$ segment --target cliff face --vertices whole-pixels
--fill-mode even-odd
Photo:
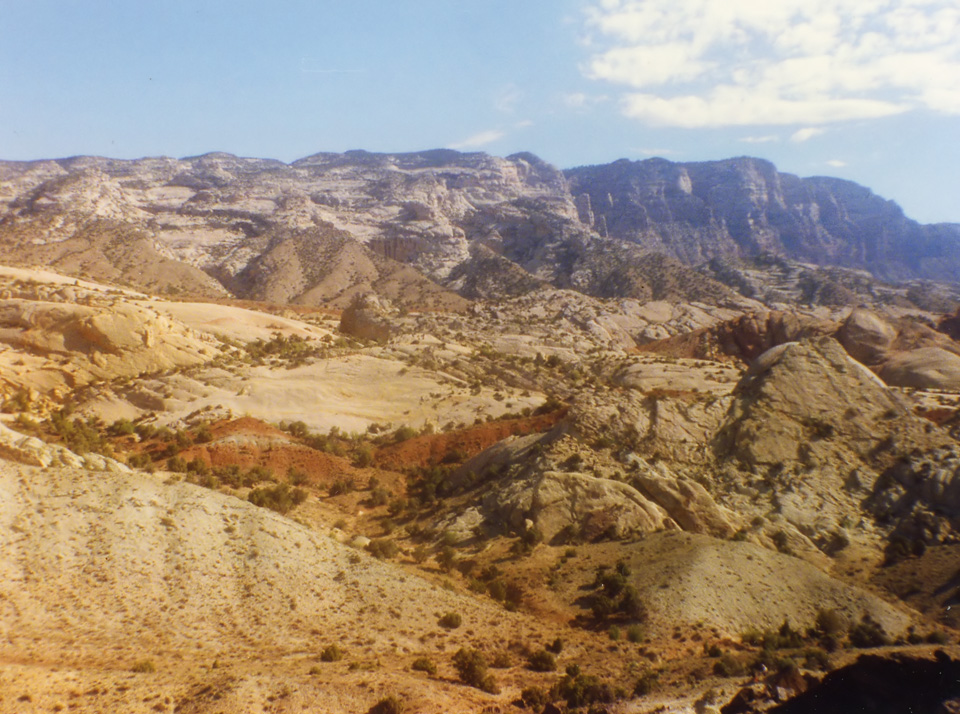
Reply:
[[[898,280],[917,278],[954,281],[960,268],[960,224],[921,225],[907,218],[897,204],[874,195],[869,189],[848,181],[823,177],[803,178],[778,172],[770,162],[752,158],[738,158],[721,161],[697,163],[675,163],[660,159],[632,162],[624,159],[607,165],[581,167],[565,171],[581,219],[609,236],[635,242],[692,264],[719,257],[753,257],[766,252],[801,261],[868,270],[879,278]]]
[[[6,263],[51,266],[68,273],[104,280],[117,280],[158,292],[205,294],[344,306],[359,292],[379,289],[384,297],[412,305],[427,296],[430,306],[457,305],[462,297],[507,297],[546,283],[595,296],[700,300],[727,299],[730,290],[682,265],[771,254],[794,260],[867,270],[885,279],[928,278],[952,282],[960,272],[960,225],[922,226],[906,218],[897,206],[852,183],[825,178],[803,179],[780,173],[768,162],[749,158],[681,165],[658,159],[579,168],[564,173],[528,152],[502,158],[476,153],[436,150],[405,154],[319,153],[291,163],[214,153],[196,157],[128,160],[88,157],[32,162],[0,162],[0,242]],[[477,272],[499,265],[494,276]]]

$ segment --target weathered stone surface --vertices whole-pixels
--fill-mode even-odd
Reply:
[[[698,483],[687,479],[674,477],[661,463],[647,470],[642,469],[633,478],[633,483],[642,494],[665,510],[669,515],[683,530],[696,533],[704,533],[722,538],[729,538],[737,530],[729,523],[733,513],[724,513],[704,487]]]
[[[637,161],[622,160],[606,165],[579,167],[565,171],[572,193],[589,195],[595,222],[603,220],[610,235],[636,242],[647,248],[662,251],[685,262],[700,263],[714,257],[741,257],[772,253],[803,262],[865,269],[880,277],[898,279],[917,277],[953,282],[960,273],[960,229],[952,224],[923,226],[905,217],[900,207],[851,182],[824,177],[802,178],[777,171],[771,163],[760,159],[743,157],[711,162],[675,163],[659,158]]]
[[[879,370],[880,377],[889,385],[925,389],[938,389],[955,390],[960,389],[960,355],[938,347],[925,347],[894,356],[885,362]]]
[[[621,538],[645,532],[677,527],[663,509],[650,501],[629,485],[580,473],[547,472],[529,479],[509,484],[486,500],[485,506],[515,530],[525,531],[525,522],[528,518],[548,541],[562,532],[571,532],[577,536],[590,540],[603,536],[610,538]]]
[[[841,325],[834,335],[850,356],[863,364],[874,365],[884,360],[897,335],[897,329],[883,318],[875,313],[865,309],[854,309]]]
[[[718,439],[719,453],[732,454],[750,464],[778,464],[803,458],[803,450],[815,442],[842,440],[845,446],[863,453],[894,428],[892,417],[907,415],[907,406],[865,367],[848,356],[833,338],[820,339],[782,344],[769,350],[756,359],[735,390],[735,399]]]

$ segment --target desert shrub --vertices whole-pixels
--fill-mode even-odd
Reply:
[[[490,595],[493,599],[501,602],[506,599],[507,585],[503,580],[498,579],[492,581],[487,584],[487,588]]]
[[[591,598],[590,605],[592,614],[595,619],[599,621],[604,620],[613,614],[616,610],[616,602],[611,598],[601,593],[595,595]]]
[[[131,671],[137,673],[152,673],[156,671],[155,663],[148,659],[137,661],[131,668]]]
[[[860,622],[850,628],[848,636],[851,646],[858,648],[868,648],[884,646],[891,644],[891,640],[881,625],[872,618],[869,614],[864,614]]]
[[[344,656],[343,650],[335,644],[330,644],[323,649],[320,655],[320,660],[323,662],[336,662],[342,660]]]
[[[815,624],[816,630],[823,635],[838,635],[847,630],[847,622],[843,615],[835,610],[831,609],[820,609],[817,613]]]
[[[629,585],[623,589],[618,607],[619,612],[629,619],[639,621],[645,621],[648,615],[645,603],[642,600],[638,592],[634,586]]]
[[[378,701],[369,711],[369,714],[402,714],[405,709],[405,704],[403,700],[395,695],[390,695]]]
[[[127,462],[131,467],[141,469],[147,468],[152,465],[152,460],[148,454],[140,452],[128,455],[127,458]]]
[[[458,559],[455,551],[452,546],[446,545],[441,548],[437,555],[437,562],[441,569],[449,573],[455,566]]]
[[[173,456],[167,460],[167,470],[176,473],[187,473],[187,462],[179,456]]]
[[[525,592],[522,586],[516,582],[510,582],[506,584],[504,592],[504,600],[505,606],[508,610],[513,611],[519,608],[522,603],[525,596]]]
[[[480,652],[466,648],[462,648],[453,656],[453,663],[460,679],[466,684],[493,694],[499,693],[499,689],[494,678],[488,673],[486,660]]]
[[[545,649],[544,649],[531,654],[528,658],[527,666],[530,670],[538,672],[551,672],[556,670],[556,660],[553,654]]]
[[[260,465],[256,465],[249,468],[244,479],[244,485],[252,485],[264,481],[273,481],[274,479],[271,469],[265,466]]]
[[[415,429],[409,426],[402,426],[395,431],[392,438],[395,443],[397,443],[408,440],[419,435],[419,432]]]
[[[438,624],[446,629],[455,629],[461,626],[462,622],[461,614],[450,612],[445,614],[439,619]]]
[[[393,541],[387,538],[373,539],[366,547],[367,551],[376,558],[382,560],[391,559],[398,554],[399,549]]]
[[[730,654],[723,654],[720,658],[714,665],[713,670],[714,674],[723,677],[732,677],[739,676],[744,672],[743,664]]]
[[[809,669],[825,671],[829,670],[831,665],[829,654],[824,649],[818,648],[809,648],[803,652],[804,660],[804,666]]]
[[[370,466],[373,461],[373,457],[374,453],[372,447],[366,444],[362,444],[356,451],[354,455],[354,463],[357,467],[364,468]]]
[[[554,654],[559,654],[563,651],[564,642],[561,637],[557,637],[551,644],[546,647],[548,651]]]
[[[513,663],[509,654],[505,651],[501,651],[496,653],[490,663],[491,668],[506,669],[512,667]]]
[[[520,697],[524,705],[529,709],[536,711],[541,710],[550,700],[548,694],[538,687],[532,686],[523,689]]]
[[[607,683],[600,681],[597,677],[583,673],[575,665],[568,668],[566,674],[554,686],[550,692],[553,697],[565,700],[568,706],[572,708],[612,702],[616,698],[614,688]]]
[[[136,430],[133,423],[126,419],[118,419],[108,428],[108,432],[111,436],[120,437],[134,434]]]
[[[190,473],[200,475],[205,475],[209,473],[209,467],[206,462],[198,457],[196,457],[187,464],[187,472]]]
[[[794,630],[786,618],[777,632],[765,631],[762,637],[762,645],[765,650],[792,649],[802,646],[803,642],[803,637],[798,631]]]
[[[656,690],[658,683],[659,673],[650,671],[640,677],[634,687],[633,692],[634,696],[644,696],[649,694]]]
[[[941,645],[949,644],[951,640],[950,636],[944,631],[937,630],[929,633],[925,639],[927,643]]]
[[[207,424],[203,424],[196,432],[194,438],[195,442],[199,444],[212,442],[213,437],[209,427]]]
[[[378,486],[372,489],[369,500],[370,506],[377,507],[385,505],[390,502],[391,493],[387,489]]]
[[[627,640],[632,643],[639,643],[643,641],[645,632],[644,634],[644,628],[637,624],[627,626],[626,633]]]
[[[309,481],[308,475],[303,471],[291,466],[288,470],[287,477],[288,482],[295,486],[299,486],[306,485]]]
[[[266,507],[279,513],[284,514],[305,501],[308,495],[306,491],[300,488],[292,488],[286,483],[275,484],[275,485],[258,488],[251,491],[248,495],[249,502],[260,507]]]
[[[70,408],[65,407],[51,414],[43,423],[45,427],[63,440],[65,446],[76,453],[81,454],[91,452],[100,453],[108,456],[112,454],[110,445],[101,433],[99,420],[92,418],[86,420],[76,419],[69,419],[71,412]]]
[[[302,421],[297,420],[287,425],[286,430],[295,437],[300,438],[306,437],[309,433],[309,427]]]
[[[134,430],[141,440],[146,440],[152,438],[158,434],[158,429],[153,423],[142,423],[135,425]]]
[[[354,479],[347,477],[342,477],[334,481],[334,483],[329,486],[328,491],[329,497],[337,496],[349,493],[353,491],[355,487]]]
[[[620,628],[616,625],[612,625],[608,630],[608,636],[611,641],[616,642],[621,639],[621,632]]]
[[[435,675],[437,672],[437,667],[428,657],[420,657],[413,662],[411,666],[412,670],[425,672],[430,675]]]

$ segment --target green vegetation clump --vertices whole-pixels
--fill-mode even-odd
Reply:
[[[567,668],[565,675],[554,686],[551,691],[552,698],[565,700],[570,708],[582,707],[613,702],[617,697],[617,691],[608,683],[600,681],[597,677],[583,673],[577,665],[572,665]]]
[[[714,665],[713,670],[714,674],[723,677],[733,677],[742,675],[744,670],[743,664],[729,653],[722,655],[718,661]]]
[[[393,541],[387,538],[373,539],[366,547],[367,551],[376,558],[380,560],[386,560],[394,558],[399,553],[399,549]]]
[[[527,665],[528,669],[538,672],[551,672],[556,670],[557,666],[555,656],[550,652],[544,649],[529,655]]]
[[[486,660],[480,652],[467,648],[462,648],[453,656],[453,663],[461,681],[468,685],[488,693],[495,694],[499,693],[499,688],[493,676],[488,673]]]
[[[43,423],[44,427],[62,440],[65,446],[76,453],[81,454],[92,452],[108,456],[113,456],[113,450],[101,431],[102,424],[99,419],[91,418],[85,420],[69,418],[72,411],[69,407],[65,407],[53,413]]]
[[[523,689],[521,693],[521,699],[526,708],[536,711],[541,710],[550,700],[549,695],[540,688],[534,686]]]
[[[282,514],[286,514],[295,507],[301,504],[307,499],[308,493],[302,488],[291,488],[289,484],[281,483],[276,485],[258,488],[251,491],[248,495],[248,501],[256,506],[268,508]]]
[[[645,603],[641,599],[636,588],[626,582],[630,572],[628,565],[620,561],[612,573],[604,566],[598,567],[592,587],[597,591],[590,597],[590,606],[594,618],[600,622],[616,618],[634,622],[644,622],[648,615]]]
[[[415,671],[422,671],[430,675],[435,675],[437,672],[437,667],[428,657],[421,657],[412,662],[411,669]]]
[[[402,714],[405,709],[405,704],[403,700],[395,695],[390,695],[378,701],[369,711],[372,714]]]
[[[298,335],[285,336],[275,332],[269,341],[258,339],[245,345],[248,361],[257,364],[261,364],[268,358],[276,358],[287,362],[289,367],[298,366],[306,363],[308,359],[322,355],[321,348]]]
[[[328,494],[332,497],[349,493],[355,489],[355,483],[354,479],[347,477],[337,478],[328,488]]]
[[[864,614],[859,623],[850,628],[848,636],[851,646],[858,648],[869,648],[885,646],[892,644],[891,640],[881,625],[877,622],[868,614]]]
[[[320,653],[320,660],[323,662],[336,662],[342,660],[344,656],[344,652],[335,644],[330,644]]]
[[[445,614],[439,619],[438,624],[446,629],[455,629],[460,627],[462,623],[462,616],[458,613],[449,612]]]

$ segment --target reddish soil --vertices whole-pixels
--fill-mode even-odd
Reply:
[[[942,426],[950,422],[958,413],[957,409],[942,407],[929,409],[916,409],[917,415],[923,417],[936,424]]]
[[[259,465],[267,467],[277,476],[283,476],[293,469],[305,473],[310,485],[324,486],[343,476],[353,476],[357,471],[347,459],[322,452],[299,443],[293,437],[274,427],[255,419],[247,417],[231,421],[214,423],[209,427],[214,440],[208,443],[191,446],[180,452],[180,457],[187,461],[199,458],[214,467],[238,465],[244,468]],[[249,443],[222,443],[224,439],[235,436],[252,437]]]
[[[546,431],[558,423],[566,413],[566,407],[549,413],[530,417],[491,422],[448,433],[414,437],[400,443],[380,448],[375,455],[376,464],[384,468],[401,468],[407,466],[432,466],[447,460],[458,462],[471,457],[507,437],[513,435],[524,435]]]

